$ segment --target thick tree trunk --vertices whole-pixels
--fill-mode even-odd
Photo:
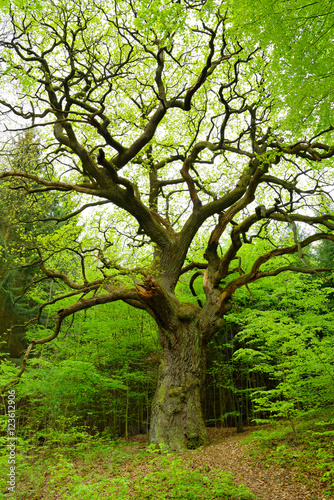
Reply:
[[[190,303],[181,303],[169,289],[168,283],[163,287],[153,276],[148,276],[143,283],[135,282],[140,297],[147,306],[148,310],[158,325],[160,340],[163,350],[163,358],[159,368],[159,373],[157,389],[152,405],[150,432],[150,442],[160,445],[163,452],[171,451],[180,452],[190,448],[195,448],[210,443],[202,414],[200,397],[205,375],[205,342],[207,341],[208,321],[217,328],[216,319],[208,307],[205,316],[208,320],[203,322],[202,314],[204,311],[197,305]]]
[[[203,336],[199,333],[198,322],[198,316],[193,317],[194,309],[189,305],[189,311],[185,310],[180,312],[181,320],[178,318],[171,329],[160,328],[160,338],[163,348],[164,356],[159,368],[158,385],[152,406],[150,433],[150,442],[159,444],[164,452],[169,451],[181,452],[189,448],[193,448],[210,443],[202,414],[200,396],[205,374],[205,347],[203,341]]]

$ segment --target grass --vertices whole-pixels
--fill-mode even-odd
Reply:
[[[121,500],[225,500],[250,500],[256,498],[243,486],[236,486],[227,472],[220,470],[211,470],[204,465],[194,468],[189,457],[172,454],[168,456],[158,454],[153,447],[141,449],[136,443],[132,445],[118,442],[103,442],[99,440],[90,440],[86,446],[83,444],[50,448],[45,446],[28,450],[23,453],[24,445],[18,446],[17,483],[16,499],[27,500],[50,500],[54,499],[83,500],[95,500],[107,498]],[[1,491],[5,489],[4,481],[1,485]]]
[[[49,440],[42,446],[37,446],[21,439],[17,443],[16,466],[17,487],[14,497],[18,500],[96,500],[100,499],[137,500],[249,500],[256,498],[243,486],[236,486],[229,473],[220,469],[211,469],[201,460],[194,460],[194,451],[181,454],[161,455],[154,446],[145,444],[94,438],[86,434],[76,433],[76,440],[59,439]],[[253,432],[246,438],[251,444],[250,449],[253,456],[267,467],[275,465],[294,471],[297,477],[310,483],[321,482],[330,498],[334,496],[334,413],[311,414],[292,423],[283,422]],[[1,496],[6,489],[6,476],[8,469],[8,454],[3,446],[3,454],[0,458],[0,498],[10,498],[10,494]]]

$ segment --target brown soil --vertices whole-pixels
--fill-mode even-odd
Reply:
[[[252,432],[253,428],[246,429],[244,433],[238,435],[235,429],[227,428],[210,428],[208,429],[211,440],[211,444],[198,450],[191,452],[192,465],[202,469],[204,467],[212,469],[221,468],[231,473],[236,484],[244,483],[250,491],[256,495],[259,500],[329,500],[320,484],[315,484],[311,485],[297,480],[293,472],[283,468],[275,467],[265,468],[262,463],[252,458],[248,455],[244,441],[245,434]],[[147,436],[134,436],[131,440],[138,442],[138,449],[147,445]],[[145,465],[140,466],[141,472],[145,473]]]

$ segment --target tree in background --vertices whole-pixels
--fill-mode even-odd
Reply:
[[[281,110],[275,106],[265,86],[271,51],[261,50],[248,39],[239,38],[224,9],[213,2],[141,2],[124,0],[111,5],[106,2],[59,2],[45,6],[42,12],[33,12],[28,8],[9,10],[2,28],[1,76],[4,82],[15,85],[15,94],[0,101],[3,116],[16,115],[43,130],[43,154],[53,169],[39,175],[18,168],[0,174],[1,178],[32,194],[52,191],[83,196],[82,208],[73,212],[73,218],[90,207],[85,223],[99,228],[101,237],[95,238],[86,230],[87,239],[51,237],[31,246],[35,261],[50,280],[62,281],[67,290],[51,301],[62,304],[56,315],[54,333],[45,338],[32,341],[25,356],[24,364],[32,348],[56,338],[64,320],[79,311],[120,300],[146,312],[156,321],[163,350],[157,389],[152,407],[150,440],[168,450],[178,451],[208,443],[208,437],[201,411],[200,394],[205,374],[205,351],[208,343],[224,324],[224,317],[234,306],[234,294],[257,280],[290,271],[318,275],[329,268],[313,268],[305,252],[313,244],[324,240],[333,241],[334,217],[324,209],[323,197],[330,197],[330,186],[333,182],[331,163],[334,154],[332,126],[313,132],[312,127],[294,136],[276,127]],[[195,296],[194,283],[202,282],[202,298],[190,303],[182,301],[176,285],[187,282]],[[242,260],[243,249],[258,239],[264,239],[263,253],[252,260]],[[95,217],[93,208],[104,203],[112,207],[103,217]],[[81,276],[71,268],[70,254],[80,261]],[[62,268],[55,266],[55,255],[65,255]],[[117,237],[123,242],[122,253],[115,252]],[[203,248],[203,260],[198,260],[198,248]],[[26,181],[32,181],[40,187],[31,187]],[[296,254],[299,261],[289,259]]]
[[[28,193],[21,189],[21,182],[10,183],[2,182],[1,187],[0,256],[0,335],[2,340],[6,340],[6,344],[1,346],[2,351],[9,351],[10,356],[14,358],[21,357],[28,345],[25,335],[25,326],[36,314],[37,303],[34,296],[25,292],[36,282],[45,281],[45,275],[41,275],[40,268],[33,257],[29,252],[29,240],[33,241],[39,235],[47,234],[55,230],[55,223],[50,220],[43,222],[44,217],[65,213],[66,207],[57,196],[45,196],[37,191],[33,193]],[[39,138],[34,131],[28,130],[9,145],[11,149],[5,152],[4,158],[0,171],[4,172],[18,169],[30,174],[44,174],[46,165],[40,162]],[[28,190],[39,187],[33,181],[27,180],[25,185]],[[25,258],[26,263],[23,268],[20,263]],[[49,296],[50,283],[47,287]]]
[[[6,340],[6,346],[2,345],[2,350],[8,350],[11,357],[19,358],[27,347],[24,331],[24,324],[33,317],[32,310],[34,306],[33,301],[24,296],[23,292],[39,269],[38,267],[21,268],[19,264],[20,257],[24,252],[24,244],[28,233],[32,231],[32,224],[28,222],[34,218],[35,213],[42,210],[42,203],[36,203],[36,196],[29,196],[24,191],[15,189],[19,186],[14,184],[10,188],[3,182],[1,188],[1,202],[0,241],[1,246],[0,263],[0,333],[2,340]],[[28,131],[23,135],[19,136],[18,140],[12,144],[12,151],[8,151],[7,160],[3,162],[1,172],[20,168],[27,172],[33,172],[38,171],[38,162],[39,156],[38,139],[33,132]]]

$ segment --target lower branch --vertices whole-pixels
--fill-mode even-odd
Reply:
[[[18,374],[2,388],[0,394],[4,394],[9,388],[17,384],[25,370],[27,361],[33,348],[37,345],[42,345],[55,339],[58,335],[61,329],[61,326],[65,318],[79,311],[88,309],[99,304],[104,304],[120,300],[126,301],[131,301],[132,305],[137,303],[139,307],[141,304],[140,298],[136,290],[124,289],[119,289],[107,294],[96,296],[86,299],[82,299],[77,302],[58,311],[57,314],[56,325],[53,332],[48,336],[41,339],[33,340],[30,343],[23,358],[21,368]]]

